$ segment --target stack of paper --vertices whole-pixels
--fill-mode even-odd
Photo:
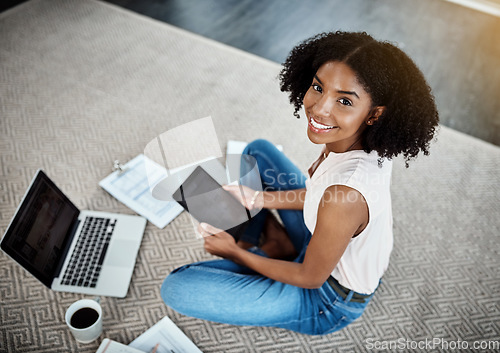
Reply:
[[[104,339],[96,353],[183,353],[203,353],[199,349],[167,316],[161,320],[137,338],[127,346],[121,343],[108,339]]]

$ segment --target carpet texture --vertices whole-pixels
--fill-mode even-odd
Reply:
[[[141,153],[151,139],[171,128],[208,115],[212,116],[222,150],[229,139],[249,141],[256,138],[265,138],[283,146],[286,153],[305,171],[320,149],[307,140],[305,119],[294,119],[285,94],[280,92],[277,80],[279,65],[100,2],[75,0],[33,0],[0,15],[0,230],[5,230],[36,169],[43,168],[79,208],[126,213],[133,213],[98,187],[98,182],[110,172],[114,159],[125,161]],[[148,223],[128,295],[124,299],[102,298],[104,314],[104,335],[96,342],[86,345],[75,342],[64,323],[64,312],[72,302],[85,296],[50,291],[4,255],[0,253],[0,352],[94,352],[104,336],[127,344],[166,314],[205,352],[371,352],[376,344],[409,341],[405,351],[423,351],[416,346],[419,342],[439,338],[449,343],[500,340],[500,251],[499,192],[500,148],[442,127],[429,157],[421,156],[406,169],[401,159],[395,159],[392,190],[394,214],[395,246],[388,271],[377,294],[361,318],[340,332],[320,337],[307,336],[275,328],[238,327],[202,321],[177,314],[164,305],[159,294],[160,285],[170,271],[183,264],[210,258],[194,235],[189,218],[184,212],[162,231]],[[433,351],[446,351],[440,344]]]

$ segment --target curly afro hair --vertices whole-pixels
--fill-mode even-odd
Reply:
[[[402,153],[407,167],[409,160],[415,158],[421,150],[425,155],[429,155],[429,144],[435,133],[439,119],[437,110],[431,90],[421,72],[412,60],[402,51],[391,43],[377,41],[367,33],[337,32],[321,33],[301,43],[293,49],[284,64],[279,76],[282,91],[289,92],[289,98],[295,109],[294,115],[298,118],[304,97],[318,69],[326,62],[336,61],[345,63],[355,72],[360,83],[371,96],[372,107],[385,106],[386,110],[373,125],[367,126],[362,137],[362,144],[365,152],[377,151],[381,159],[385,158],[390,159]]]

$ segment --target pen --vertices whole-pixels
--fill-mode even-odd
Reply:
[[[159,346],[159,343],[157,343],[154,347],[150,353],[155,353],[157,350]]]

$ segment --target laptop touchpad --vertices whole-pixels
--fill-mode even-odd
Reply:
[[[133,263],[134,265],[137,252],[136,246],[134,246],[136,242],[132,241],[122,240],[117,240],[112,242],[112,247],[110,247],[106,255],[105,260],[105,265],[123,267],[130,267]]]

